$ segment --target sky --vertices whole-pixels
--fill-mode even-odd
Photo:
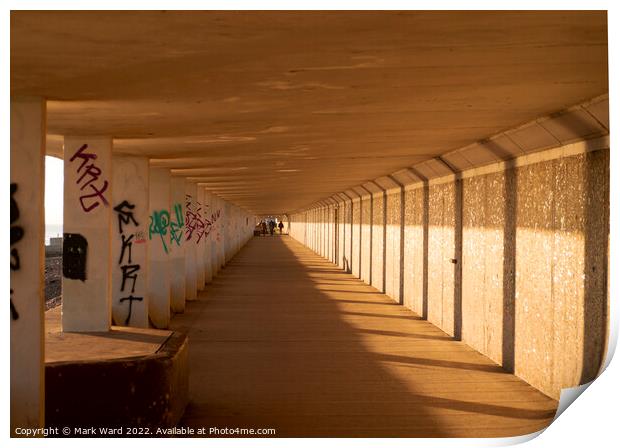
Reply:
[[[61,232],[60,228],[63,222],[63,186],[64,182],[63,165],[63,160],[55,157],[45,156],[45,211],[46,241],[51,236],[56,236],[57,233]]]

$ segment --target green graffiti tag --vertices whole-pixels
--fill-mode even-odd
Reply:
[[[166,210],[161,210],[159,211],[154,211],[152,215],[149,218],[150,221],[149,226],[149,240],[153,239],[153,235],[158,235],[160,236],[165,253],[168,253],[168,249],[164,238],[167,233],[167,229],[169,225],[170,221],[170,213]]]
[[[162,242],[163,247],[166,254],[168,253],[168,246],[166,243],[166,236],[169,232],[169,243],[172,244],[173,242],[180,246],[183,233],[184,222],[181,204],[177,203],[173,205],[173,220],[169,211],[165,210],[153,211],[152,215],[149,218],[149,240],[152,240],[154,235],[159,235]]]
[[[184,221],[181,204],[177,203],[178,204],[174,204],[173,210],[175,215],[176,221],[174,222],[170,221],[170,242],[175,242],[179,247],[181,243],[181,239],[183,235]]]

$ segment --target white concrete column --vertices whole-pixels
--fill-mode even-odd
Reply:
[[[45,174],[44,166],[46,123],[45,119],[46,109],[44,99],[12,98],[10,108],[10,172],[10,305],[11,310],[10,341],[10,412],[11,436],[16,436],[15,428],[44,428],[44,218],[44,196]]]
[[[169,206],[170,202],[170,171],[163,168],[149,168],[149,206],[150,214],[148,224],[149,247],[148,252],[148,312],[151,321],[156,328],[168,328],[170,320],[170,249],[171,245],[170,228],[171,219]]]
[[[208,227],[206,219],[205,221],[206,207],[206,193],[204,187],[198,184],[196,185],[197,191],[197,199],[199,206],[198,216],[201,221],[201,231],[200,238],[197,242],[196,251],[197,255],[197,282],[198,290],[204,290],[206,283],[206,264],[205,253],[206,241],[208,237],[207,233]]]
[[[149,162],[147,157],[117,155],[112,158],[113,164],[112,201],[113,206],[112,235],[112,315],[114,324],[145,328],[149,327],[148,312],[148,271],[149,259],[148,255],[149,201]]]
[[[239,207],[235,206],[235,254],[240,250],[241,244],[241,210]]]
[[[112,139],[108,137],[72,137],[64,138],[64,195],[63,234],[62,325],[64,332],[108,331],[111,324],[111,246],[112,200]]]
[[[183,243],[185,247],[185,300],[196,300],[197,296],[197,271],[196,248],[199,235],[198,235],[200,224],[199,217],[197,213],[196,194],[196,184],[187,180],[185,183],[185,235]]]
[[[204,217],[205,201],[204,188],[196,184],[196,216],[197,226],[196,245],[195,249],[196,253],[196,285],[198,290],[203,290],[205,286],[205,276],[204,249],[205,245],[206,229]]]
[[[210,231],[211,244],[212,277],[215,277],[221,268],[220,251],[221,246],[220,227],[220,223],[221,211],[219,207],[219,198],[210,193],[210,212],[211,232]]]
[[[227,201],[223,201],[223,207],[222,205],[223,215],[223,224],[224,260],[223,265],[227,264],[230,259],[231,237],[231,231],[230,224],[231,220],[230,205]]]
[[[213,250],[212,245],[213,236],[212,219],[212,203],[211,196],[203,186],[204,196],[203,217],[205,222],[204,253],[205,283],[211,283],[213,276],[213,263],[212,254]]]
[[[178,177],[171,177],[170,184],[170,201],[169,205],[170,213],[170,264],[169,266],[171,278],[171,297],[170,301],[171,310],[176,313],[180,313],[184,312],[185,306],[186,288],[185,255],[185,228],[184,224],[185,218],[185,179]]]
[[[223,206],[224,202],[221,198],[215,196],[215,201],[216,233],[217,263],[217,267],[216,272],[219,272],[225,264],[225,248],[224,241],[225,243],[224,228],[224,210]]]

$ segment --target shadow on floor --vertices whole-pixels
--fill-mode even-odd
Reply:
[[[288,237],[276,238],[254,238],[245,246],[195,302],[188,302],[185,314],[174,317],[172,329],[188,332],[190,342],[190,403],[180,424],[195,427],[275,428],[278,437],[494,437],[531,433],[545,427],[553,417],[557,403],[413,313],[367,286],[361,290],[360,300],[350,300],[351,292],[330,291],[329,295],[317,288],[316,282],[335,283],[354,278]]]

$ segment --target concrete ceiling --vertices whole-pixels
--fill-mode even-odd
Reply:
[[[11,95],[39,95],[48,98],[48,153],[60,154],[62,135],[112,135],[116,152],[149,155],[152,165],[172,168],[174,174],[199,180],[217,194],[257,214],[293,211],[331,194],[463,146],[608,91],[606,12],[72,12],[60,11],[40,12],[11,12]]]

